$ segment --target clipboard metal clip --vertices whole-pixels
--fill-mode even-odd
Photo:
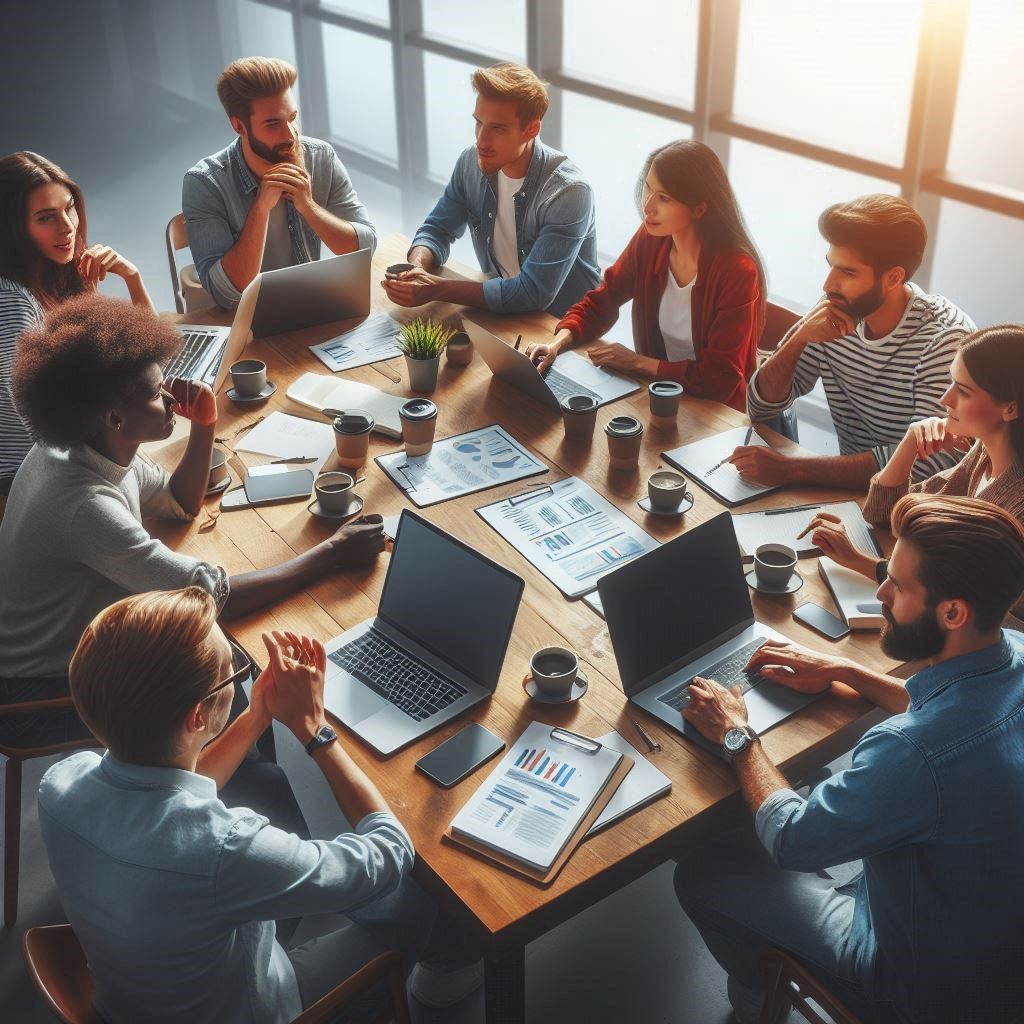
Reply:
[[[553,490],[551,485],[544,485],[537,488],[533,488],[525,492],[512,496],[507,499],[507,503],[510,507],[514,507],[524,502],[532,500],[543,495],[553,495]]]
[[[549,734],[552,740],[564,743],[592,755],[598,753],[602,748],[602,744],[592,739],[561,728],[554,727]]]

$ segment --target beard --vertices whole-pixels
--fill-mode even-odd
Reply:
[[[270,163],[281,163],[288,162],[303,166],[301,143],[296,138],[295,145],[295,157],[285,155],[283,151],[289,148],[290,144],[277,147],[272,147],[260,140],[250,128],[248,132],[248,139],[251,150],[258,157]]]
[[[928,605],[918,618],[908,623],[896,623],[888,608],[883,605],[882,612],[886,624],[882,631],[880,639],[882,650],[888,656],[901,661],[907,661],[929,659],[940,653],[945,646],[945,635],[937,621],[935,606]]]
[[[829,293],[827,297],[830,303],[839,310],[857,321],[861,321],[879,309],[883,303],[882,284],[880,280],[876,280],[875,284],[865,293],[857,299],[847,300],[835,293]]]

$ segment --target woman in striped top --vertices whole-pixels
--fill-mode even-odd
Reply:
[[[108,246],[87,244],[85,205],[80,187],[58,166],[32,152],[18,152],[0,159],[0,502],[7,496],[14,476],[33,442],[15,408],[9,390],[15,343],[22,331],[41,322],[44,311],[70,296],[95,289],[108,273],[124,278],[133,304],[153,308],[137,268]]]

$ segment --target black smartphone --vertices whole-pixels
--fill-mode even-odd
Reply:
[[[301,468],[273,474],[252,476],[247,474],[243,481],[246,498],[251,505],[259,505],[310,497],[315,477],[311,469]]]
[[[838,640],[848,635],[852,631],[846,622],[824,608],[812,603],[805,603],[797,608],[793,613],[793,618],[807,626],[830,640]]]
[[[485,728],[476,723],[471,723],[442,743],[416,762],[414,766],[443,788],[450,788],[505,748],[505,742]]]

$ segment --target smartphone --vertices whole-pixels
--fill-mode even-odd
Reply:
[[[793,613],[793,618],[831,640],[837,640],[848,635],[852,631],[846,622],[824,608],[812,603],[805,603],[797,608]]]
[[[302,468],[272,474],[253,476],[247,474],[242,481],[247,501],[252,505],[260,505],[309,497],[314,483],[314,475],[311,469]]]
[[[475,723],[471,723],[442,743],[416,762],[414,766],[443,788],[450,788],[474,771],[478,767],[505,749],[505,742],[485,728]]]

